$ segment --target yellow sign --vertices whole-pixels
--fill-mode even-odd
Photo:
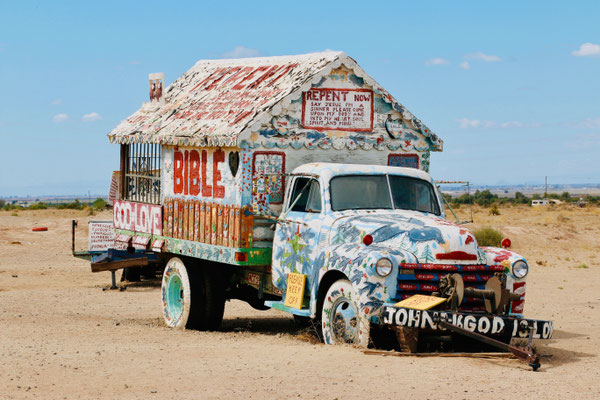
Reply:
[[[301,309],[302,307],[304,296],[306,277],[306,275],[295,273],[289,273],[287,280],[287,287],[286,296],[284,304],[285,306],[294,308]]]
[[[425,310],[429,309],[446,301],[446,299],[434,296],[418,295],[414,295],[410,297],[395,304],[398,307],[402,307],[419,310]]]

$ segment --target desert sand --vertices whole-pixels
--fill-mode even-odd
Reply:
[[[531,270],[528,277],[525,316],[555,321],[554,339],[534,342],[543,362],[540,371],[533,372],[519,360],[501,359],[386,357],[366,354],[351,346],[327,346],[307,340],[287,314],[274,310],[260,312],[239,301],[228,302],[221,332],[175,331],[162,325],[159,287],[151,282],[126,284],[126,291],[101,290],[110,285],[110,272],[91,274],[89,263],[71,256],[70,219],[79,219],[77,249],[85,249],[87,243],[86,228],[88,220],[111,220],[110,210],[91,217],[85,211],[55,210],[0,212],[0,399],[36,398],[41,399],[266,399],[277,398],[340,399],[408,398],[419,399],[484,399],[553,398],[600,399],[600,208],[548,207],[501,207],[499,216],[490,216],[486,209],[475,209],[475,226],[490,225],[502,230],[513,242],[513,249],[527,257]],[[31,232],[34,226],[47,226],[48,232]],[[464,215],[468,208],[458,210]]]

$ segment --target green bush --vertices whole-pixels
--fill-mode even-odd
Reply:
[[[97,198],[93,203],[92,205],[95,210],[102,210],[106,208],[107,204],[107,203],[104,199],[100,198]]]
[[[473,232],[477,241],[478,245],[483,246],[490,246],[499,247],[501,246],[501,242],[503,238],[503,234],[499,231],[491,227],[484,227],[477,229]]]
[[[46,203],[42,202],[37,202],[28,207],[28,209],[32,210],[36,210],[47,209],[48,207],[48,205]]]

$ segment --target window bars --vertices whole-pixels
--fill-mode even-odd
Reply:
[[[162,153],[160,144],[152,144],[142,143],[136,144],[122,145],[121,164],[121,168],[123,179],[123,184],[122,199],[137,202],[155,204],[160,204],[161,198],[161,161]]]

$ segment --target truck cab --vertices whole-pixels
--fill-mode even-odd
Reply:
[[[282,213],[277,224],[273,244],[272,285],[286,294],[288,274],[295,273],[306,275],[305,308],[297,310],[287,307],[287,311],[319,320],[326,343],[350,342],[366,346],[369,342],[370,324],[381,324],[384,304],[392,304],[417,294],[440,294],[440,283],[446,274],[454,272],[462,279],[462,286],[473,289],[484,289],[487,281],[495,276],[504,290],[514,294],[511,301],[502,305],[501,314],[521,316],[523,309],[523,298],[528,265],[523,257],[507,249],[479,247],[474,236],[467,228],[446,220],[441,195],[428,173],[411,168],[348,164],[310,163],[297,168],[291,173]],[[485,312],[485,298],[463,298],[456,311]]]

